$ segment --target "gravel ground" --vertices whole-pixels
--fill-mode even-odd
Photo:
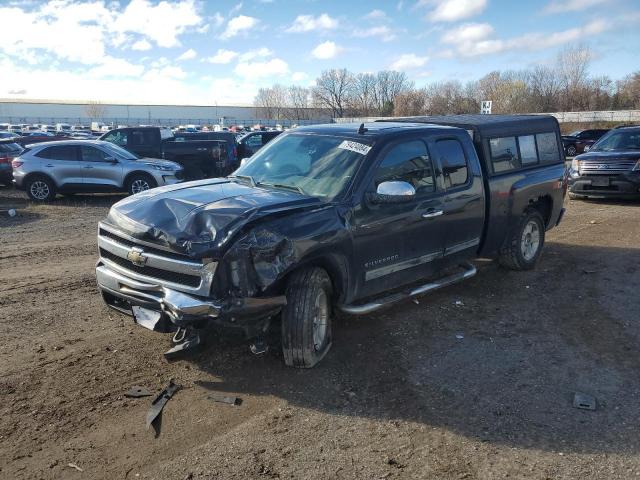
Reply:
[[[0,478],[53,478],[257,479],[270,478],[340,479],[411,478],[466,479],[521,478],[533,479],[640,478],[640,323],[640,202],[568,201],[564,223],[548,234],[544,255],[535,271],[507,272],[491,262],[478,261],[479,274],[468,281],[366,317],[341,317],[334,329],[334,348],[318,367],[305,372],[286,368],[276,347],[263,357],[254,357],[241,339],[211,331],[207,350],[191,358],[167,363],[161,355],[169,346],[169,337],[136,327],[130,319],[105,308],[95,288],[96,223],[119,196],[77,196],[48,205],[32,205],[18,192],[0,187],[0,436]],[[172,378],[184,386],[165,407],[161,433],[157,438],[143,425],[150,398],[128,399],[122,394],[136,383],[157,392]],[[573,392],[593,394],[599,403],[596,412],[572,408]],[[242,405],[232,406],[206,399],[211,391],[241,397]],[[18,207],[18,216],[9,219],[7,207]]]

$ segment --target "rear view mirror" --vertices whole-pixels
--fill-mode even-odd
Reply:
[[[375,193],[369,195],[369,200],[373,203],[383,204],[390,203],[401,203],[411,201],[415,196],[416,192],[414,187],[406,181],[387,181],[379,184]]]

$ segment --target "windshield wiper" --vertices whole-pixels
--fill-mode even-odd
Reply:
[[[256,185],[258,186],[262,186],[276,188],[285,189],[295,191],[299,193],[304,195],[305,193],[302,189],[301,187],[293,185],[283,184],[273,183],[257,182]]]
[[[249,181],[250,185],[255,188],[256,184],[255,180],[251,176],[247,175],[233,175],[228,178],[234,179],[234,178],[242,180],[246,180]]]

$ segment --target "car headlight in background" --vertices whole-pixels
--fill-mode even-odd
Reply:
[[[177,168],[172,166],[156,164],[152,163],[145,164],[157,170],[166,171],[175,171],[180,170]]]

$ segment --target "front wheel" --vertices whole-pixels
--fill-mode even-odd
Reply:
[[[521,218],[519,223],[511,232],[500,252],[499,261],[501,265],[513,270],[528,270],[533,268],[536,264],[541,254],[544,243],[545,235],[545,230],[544,221],[540,213],[536,210],[528,210]]]
[[[322,268],[312,267],[293,273],[287,284],[286,293],[287,302],[282,312],[282,345],[285,365],[298,368],[310,368],[317,364],[330,349],[332,341],[331,308],[332,286],[328,275]]]
[[[130,195],[133,195],[156,187],[157,185],[156,181],[150,176],[145,174],[134,174],[128,179],[127,184],[127,190]]]

